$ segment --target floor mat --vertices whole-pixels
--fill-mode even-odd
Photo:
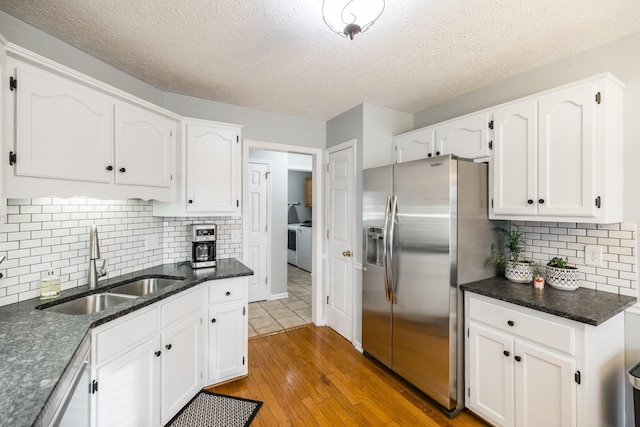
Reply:
[[[246,399],[214,393],[202,390],[165,426],[168,427],[242,427],[249,426],[263,403],[259,401]]]

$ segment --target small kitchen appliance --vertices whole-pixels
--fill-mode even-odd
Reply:
[[[216,266],[216,252],[217,226],[214,224],[194,224],[190,226],[192,241],[192,252],[191,267],[195,269],[199,268],[212,267]]]

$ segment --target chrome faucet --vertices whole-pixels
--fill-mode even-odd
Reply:
[[[88,274],[88,285],[90,289],[97,288],[98,278],[105,276],[107,274],[106,269],[106,260],[102,260],[102,265],[99,270],[96,264],[96,260],[101,259],[100,254],[97,226],[93,225],[90,232],[90,248]]]

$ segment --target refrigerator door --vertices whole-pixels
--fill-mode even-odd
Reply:
[[[391,307],[385,287],[386,266],[385,233],[385,214],[388,209],[388,204],[393,187],[393,165],[377,168],[363,170],[363,226],[364,246],[363,250],[362,317],[362,344],[364,350],[379,361],[387,366],[391,365]]]
[[[397,265],[395,291],[397,303],[392,306],[393,320],[392,369],[449,410],[455,408],[455,359],[452,355],[456,340],[455,331],[450,331],[451,309],[455,310],[457,288],[451,286],[452,262],[452,252],[456,249],[451,237],[455,211],[455,179],[457,162],[449,157],[419,160],[395,165],[394,189],[397,196],[397,221],[395,233],[399,236],[393,262]]]

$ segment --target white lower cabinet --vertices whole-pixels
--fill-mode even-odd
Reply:
[[[164,425],[197,393],[202,384],[202,311],[201,286],[172,297],[98,327],[92,332],[93,362],[94,370],[93,393],[95,397],[96,427],[112,426],[151,427]]]
[[[466,407],[495,426],[560,426],[565,427],[582,426],[622,425],[624,421],[624,325],[622,313],[597,326],[588,325],[474,294],[465,293],[466,348]]]
[[[247,374],[248,370],[247,350],[248,320],[248,293],[247,288],[248,282],[246,278],[234,279],[210,281],[208,285],[209,298],[208,319],[207,384],[224,382]]]

